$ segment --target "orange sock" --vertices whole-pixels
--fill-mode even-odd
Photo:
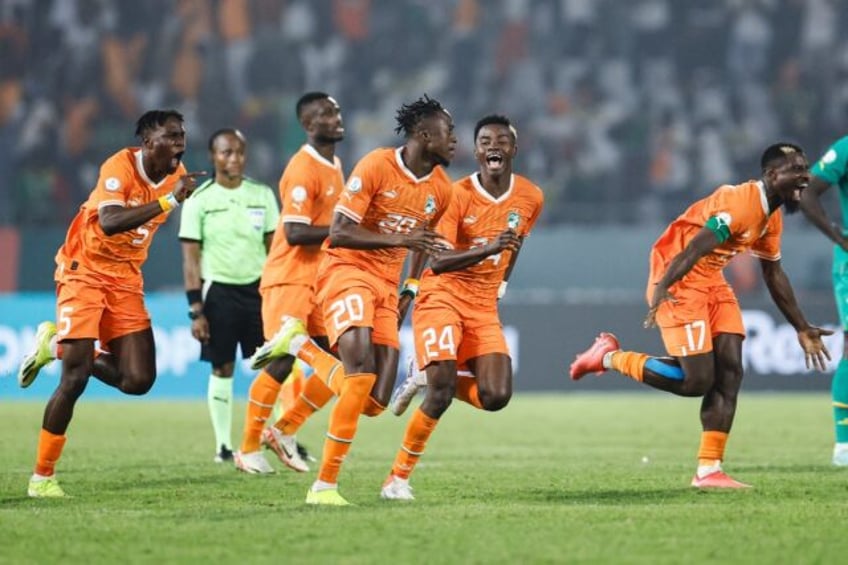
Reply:
[[[612,354],[611,359],[611,364],[613,369],[639,382],[643,382],[643,373],[645,365],[650,356],[643,353],[627,351],[617,351]]]
[[[302,361],[311,366],[316,374],[322,379],[335,394],[340,395],[341,388],[343,387],[344,373],[341,363],[333,356],[325,351],[312,341],[308,339],[298,352],[297,357]]]
[[[479,409],[483,408],[479,398],[478,386],[476,378],[464,376],[458,376],[455,394],[456,398],[465,402]]]
[[[67,438],[65,435],[56,435],[42,428],[40,432],[37,453],[37,457],[34,472],[39,475],[46,476],[52,476],[55,471],[55,465],[60,457]]]
[[[367,399],[363,408],[362,414],[371,417],[375,417],[381,414],[385,410],[386,406],[381,404],[370,395]]]
[[[329,426],[324,446],[322,461],[318,475],[318,479],[327,483],[336,483],[342,462],[349,450],[356,432],[359,417],[373,385],[376,380],[376,373],[358,373],[346,376],[343,383],[341,393],[330,415]]]
[[[723,460],[724,456],[725,446],[729,435],[727,432],[713,431],[702,431],[700,446],[698,453],[699,465],[711,465],[718,461]]]
[[[407,425],[403,441],[392,468],[392,475],[404,479],[408,478],[424,451],[427,442],[439,419],[430,418],[419,408],[414,411]]]
[[[250,453],[260,449],[260,439],[265,423],[271,412],[282,385],[263,369],[254,380],[249,390],[249,398],[245,420],[242,444],[240,448],[243,453]]]
[[[296,399],[293,404],[274,425],[278,429],[285,435],[293,435],[312,414],[322,408],[335,395],[316,374],[306,379],[298,379],[305,381],[303,391]]]

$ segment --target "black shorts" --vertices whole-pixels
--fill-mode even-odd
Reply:
[[[240,345],[242,357],[246,358],[252,355],[256,348],[264,343],[261,313],[261,298],[259,292],[259,281],[246,285],[233,285],[213,282],[206,294],[203,307],[203,312],[209,324],[210,338],[208,343],[201,346],[201,360],[210,362],[215,368],[236,360],[236,346]]]

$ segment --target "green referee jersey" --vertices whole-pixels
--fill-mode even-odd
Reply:
[[[245,177],[238,188],[228,189],[214,182],[207,182],[196,190],[194,194],[183,203],[179,236],[180,240],[197,241],[201,246],[201,275],[203,280],[228,284],[247,284],[260,279],[266,256],[265,235],[274,231],[279,219],[279,208],[272,188]]]

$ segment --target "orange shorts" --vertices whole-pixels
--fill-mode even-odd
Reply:
[[[726,333],[745,335],[745,331],[740,307],[732,288],[726,283],[711,285],[687,285],[680,281],[670,289],[678,302],[674,303],[668,301],[661,304],[657,312],[656,320],[668,354],[677,357],[705,353],[713,350],[713,339],[717,334]],[[653,292],[653,283],[649,287],[649,293]]]
[[[319,272],[317,283],[319,290],[319,300],[322,304],[324,320],[330,345],[335,346],[340,336],[352,327],[372,327],[372,343],[399,349],[398,322],[398,287],[382,278],[356,267],[335,265],[329,268],[322,268]]]
[[[116,338],[150,328],[152,323],[144,302],[143,288],[123,288],[91,276],[65,277],[57,282],[57,313],[56,317],[59,341],[70,339],[99,339],[102,348],[107,348],[109,343]]]
[[[484,311],[451,293],[435,291],[420,295],[414,307],[412,317],[416,356],[419,368],[424,368],[434,361],[456,360],[459,367],[464,366],[468,360],[488,354],[497,353],[510,355],[496,309]]]
[[[274,285],[260,288],[262,300],[262,309],[263,331],[266,339],[270,339],[280,328],[282,316],[289,316],[298,318],[306,323],[309,335],[315,337],[326,335],[322,312],[317,302],[316,292],[310,285]]]

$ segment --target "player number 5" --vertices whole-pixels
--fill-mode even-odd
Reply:
[[[63,307],[59,309],[58,318],[58,329],[57,334],[60,336],[65,336],[70,332],[72,323],[70,316],[73,310],[73,307]]]

